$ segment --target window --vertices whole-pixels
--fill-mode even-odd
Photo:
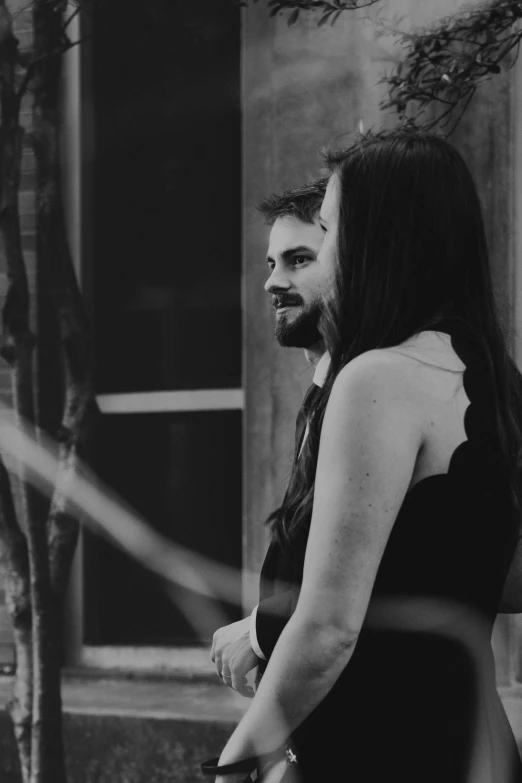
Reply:
[[[94,319],[97,393],[103,414],[97,430],[94,466],[101,476],[160,531],[174,540],[239,568],[241,564],[241,413],[240,186],[240,49],[239,8],[228,0],[200,0],[196,3],[177,3],[170,0],[118,0],[95,8],[93,24],[91,91],[94,126],[94,163],[92,173],[90,258],[85,259]],[[85,597],[85,643],[103,645],[165,645],[195,643],[195,634],[154,577],[103,540],[87,534],[84,549]],[[231,620],[239,616],[237,608],[225,607]]]
[[[109,415],[103,416],[95,452],[95,463],[99,474],[162,534],[179,544],[230,565],[239,566],[241,559],[241,497],[240,488],[241,466],[241,411],[230,410],[171,413]],[[85,632],[87,645],[101,643],[112,645],[141,643],[151,645],[194,643],[195,632],[165,592],[159,580],[109,544],[93,536],[87,536],[84,544],[87,566],[85,587],[88,598]],[[226,607],[230,620],[239,619],[237,608]]]

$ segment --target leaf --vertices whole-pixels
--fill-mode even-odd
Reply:
[[[290,15],[288,19],[288,26],[294,25],[297,21],[299,17],[300,12],[300,8],[295,8]]]
[[[322,18],[318,20],[317,27],[321,27],[325,25],[329,19],[331,15],[331,11],[327,11]]]

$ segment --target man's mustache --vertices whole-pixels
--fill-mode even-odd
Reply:
[[[300,305],[304,304],[301,297],[293,296],[274,296],[271,300],[271,304],[274,309],[277,309],[283,307]]]

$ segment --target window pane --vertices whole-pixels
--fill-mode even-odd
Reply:
[[[93,293],[99,392],[238,387],[241,383],[240,248],[240,183],[239,8],[232,0],[201,0],[181,3],[167,0],[118,0],[100,5],[94,17],[93,58],[93,92],[95,123],[95,145],[93,211]]]
[[[175,414],[107,415],[101,417],[96,439],[95,462],[99,475],[159,531],[173,541],[229,565],[241,568],[241,411],[224,411]],[[85,544],[86,644],[174,644],[195,643],[197,635],[168,596],[159,580],[107,542],[91,534],[87,534]],[[240,608],[222,605],[228,622],[241,618]]]

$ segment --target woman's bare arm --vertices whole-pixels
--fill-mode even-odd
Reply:
[[[251,706],[224,749],[221,758],[223,764],[242,759],[256,752],[267,752],[279,746],[325,697],[350,659],[366,612],[377,570],[391,530],[410,483],[417,455],[422,442],[421,406],[417,405],[415,386],[408,377],[404,362],[383,357],[382,352],[370,352],[344,368],[335,381],[326,411],[322,430],[315,486],[315,497],[300,597],[295,611],[278,641]]]

